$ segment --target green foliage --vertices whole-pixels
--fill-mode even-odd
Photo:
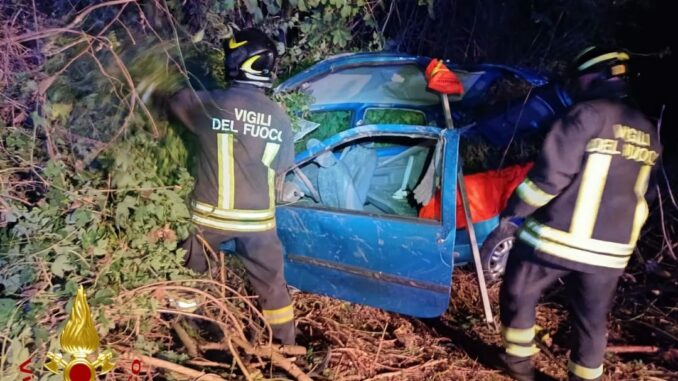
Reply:
[[[191,188],[191,179],[182,163],[167,162],[167,151],[144,135],[139,134],[117,145],[101,159],[104,167],[98,171],[77,172],[62,162],[48,161],[41,174],[51,186],[46,190],[44,201],[29,210],[17,204],[13,212],[17,221],[3,238],[1,260],[12,264],[3,267],[2,276],[5,295],[11,295],[34,280],[36,263],[49,263],[52,274],[57,277],[76,280],[100,270],[98,266],[106,262],[110,269],[99,273],[101,285],[133,287],[149,280],[149,274],[155,274],[170,279],[182,273],[170,267],[180,268],[180,256],[175,251],[177,241],[187,236],[189,215],[184,199]],[[169,240],[158,241],[151,233],[159,229],[166,229]],[[125,268],[124,274],[115,275],[108,273],[116,269]],[[172,185],[160,176],[164,173],[175,181]],[[11,260],[18,256],[22,261]],[[106,182],[106,173],[110,182]]]
[[[220,48],[219,40],[231,36],[233,30],[249,26],[255,26],[264,30],[278,43],[280,53],[284,52],[280,61],[278,75],[282,78],[286,78],[304,68],[330,55],[348,51],[364,51],[382,49],[383,40],[374,15],[374,10],[379,9],[384,5],[379,0],[293,0],[288,2],[280,0],[232,0],[230,1],[208,1],[205,14],[193,14],[194,9],[175,7],[176,12],[182,13],[192,21],[190,28],[193,37],[197,32],[202,34],[204,41],[214,44],[214,50]],[[280,33],[295,37],[286,41],[278,40]]]
[[[157,308],[153,299],[136,297],[137,311],[116,311],[116,300],[122,293],[151,282],[191,278],[194,274],[183,268],[183,251],[176,246],[189,235],[190,221],[186,200],[194,182],[189,173],[196,151],[189,134],[180,126],[167,123],[162,107],[149,101],[149,94],[165,96],[190,83],[196,90],[224,87],[222,39],[229,36],[234,28],[254,24],[276,38],[280,30],[289,37],[278,43],[281,52],[287,49],[280,62],[279,78],[284,78],[333,53],[380,48],[382,40],[371,11],[381,3],[375,0],[250,0],[208,1],[198,5],[169,0],[166,7],[181,24],[170,25],[165,10],[159,11],[154,4],[120,12],[112,7],[102,7],[88,15],[77,27],[94,36],[92,47],[77,41],[81,35],[55,33],[36,46],[45,48],[44,59],[13,73],[4,92],[22,106],[20,116],[7,120],[11,112],[4,112],[0,130],[0,198],[0,336],[8,338],[9,345],[0,345],[1,354],[13,365],[43,344],[55,350],[64,310],[69,310],[78,285],[85,284],[100,336],[123,330],[130,319]],[[300,92],[277,96],[277,100],[289,111],[295,131],[302,117],[322,124],[325,137],[348,127],[350,112],[309,115],[309,97]],[[149,353],[169,353],[162,343],[143,336],[155,328],[141,322],[135,347]],[[75,8],[55,5],[53,19],[48,22],[58,27],[62,20],[74,20]],[[0,378],[18,378],[15,367],[0,362]],[[36,96],[46,76],[54,76],[46,94]],[[60,323],[55,325],[53,314],[57,310]]]
[[[351,122],[352,112],[348,111],[340,110],[338,111],[333,111],[313,112],[309,113],[308,120],[320,124],[318,128],[304,136],[302,139],[295,143],[295,152],[299,152],[305,149],[307,142],[311,139],[317,139],[321,141],[338,133],[347,129],[351,126]]]
[[[418,125],[426,125],[426,118],[424,113],[414,110],[392,109],[369,109],[365,112],[363,124],[395,124]]]
[[[40,325],[53,305],[73,296],[78,284],[90,284],[90,303],[99,323],[99,329],[107,332],[115,327],[115,321],[107,320],[101,309],[110,305],[119,292],[155,281],[190,278],[191,273],[183,268],[183,252],[177,249],[177,243],[188,236],[189,215],[185,199],[193,184],[185,165],[186,150],[177,152],[170,147],[183,148],[177,135],[170,133],[159,143],[145,133],[138,133],[111,145],[95,162],[95,166],[77,169],[78,160],[47,160],[40,171],[42,199],[30,208],[13,199],[8,199],[13,222],[0,231],[0,332],[9,337],[14,337],[28,327],[35,328],[25,333],[21,342],[12,341],[11,348],[24,352],[58,333],[51,325]],[[46,157],[42,145],[33,145],[30,131],[19,129],[1,129],[0,137],[12,150],[12,157],[2,159],[23,165],[38,157]],[[23,308],[16,308],[16,303],[26,291],[44,283],[49,275],[46,291],[26,300]],[[59,125],[62,114],[53,112],[44,123]],[[31,173],[18,169],[17,176]]]
[[[343,110],[336,110],[334,111],[322,111],[308,112],[305,118],[310,121],[320,124],[317,129],[307,134],[295,144],[295,151],[299,152],[305,149],[307,142],[311,139],[317,139],[321,141],[347,129],[351,126],[353,115],[351,111]],[[390,109],[368,109],[365,114],[363,124],[395,124],[426,125],[425,115],[418,111],[412,110]]]
[[[301,129],[300,123],[302,119],[308,118],[310,104],[312,100],[312,97],[300,91],[293,91],[295,92],[279,93],[274,96],[274,100],[278,102],[287,112],[291,120],[292,130],[296,132]]]
[[[300,66],[323,59],[330,55],[345,51],[355,51],[378,50],[382,48],[383,40],[374,17],[372,10],[379,6],[380,2],[364,0],[298,0],[296,4],[296,12],[280,27],[298,30],[300,35],[297,43],[290,46],[282,61],[282,68]]]

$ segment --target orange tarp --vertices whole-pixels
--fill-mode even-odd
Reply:
[[[534,163],[510,166],[499,170],[494,170],[466,176],[464,177],[471,210],[472,219],[474,223],[486,220],[498,215],[504,209],[509,198],[515,189],[526,176]],[[440,191],[437,191],[433,198],[420,210],[419,217],[431,219],[440,219]],[[457,228],[466,228],[466,222],[461,201],[461,195],[458,191],[456,203],[457,209]]]

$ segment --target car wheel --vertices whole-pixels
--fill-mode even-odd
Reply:
[[[512,234],[509,236],[498,236],[490,238],[484,242],[480,250],[481,260],[486,280],[489,283],[498,281],[501,277],[504,274],[509,253],[514,244],[515,238]]]

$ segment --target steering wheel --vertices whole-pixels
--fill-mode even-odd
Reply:
[[[293,171],[295,174],[302,182],[307,188],[311,194],[309,195],[316,203],[320,203],[320,197],[319,193],[305,174],[297,167],[293,167]]]

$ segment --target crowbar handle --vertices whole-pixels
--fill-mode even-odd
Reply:
[[[458,185],[461,196],[468,234],[475,266],[476,270],[481,298],[483,306],[486,324],[491,327],[495,327],[493,313],[491,307],[480,256],[478,245],[471,214],[461,163],[458,168]],[[451,114],[448,95],[440,93],[444,111],[447,128],[453,129],[454,127]]]

